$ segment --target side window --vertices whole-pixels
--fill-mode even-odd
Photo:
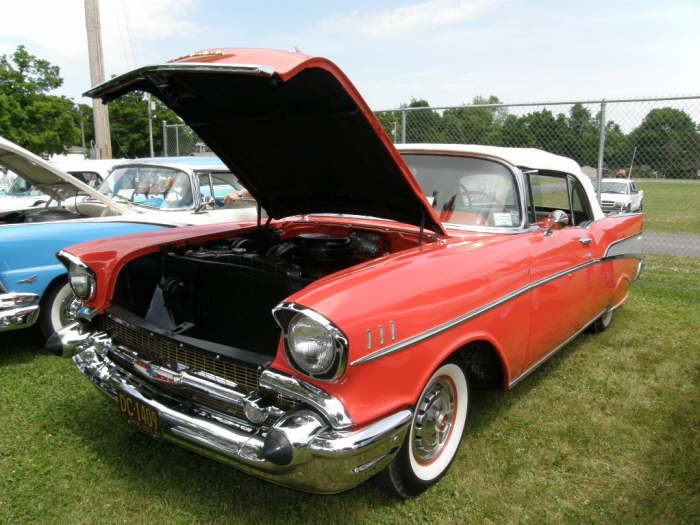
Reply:
[[[531,207],[534,208],[534,214],[531,209],[530,223],[538,223],[544,221],[551,212],[557,209],[568,211],[570,207],[568,194],[567,179],[563,176],[556,176],[538,173],[529,173],[527,178],[529,186],[529,192],[531,201]]]
[[[528,189],[530,200],[530,206],[529,215],[531,224],[542,224],[551,212],[558,209],[566,212],[570,216],[570,225],[577,225],[591,219],[591,214],[583,187],[574,177],[561,174],[531,172],[527,174]]]
[[[571,189],[572,199],[572,213],[573,219],[572,224],[577,225],[592,220],[592,214],[586,194],[580,182],[573,177],[569,176],[569,184]]]
[[[203,197],[214,197],[217,206],[223,206],[225,196],[232,192],[243,188],[235,176],[227,172],[212,173],[206,172],[200,172],[198,176],[200,188],[200,192]]]

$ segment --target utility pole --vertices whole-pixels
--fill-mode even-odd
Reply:
[[[148,131],[149,137],[149,145],[150,157],[154,157],[153,133],[152,120],[152,116],[153,104],[150,92],[148,93],[146,98],[147,104]]]
[[[84,0],[86,24],[88,43],[91,83],[93,88],[104,82],[104,72],[100,26],[98,0]],[[93,99],[93,114],[96,145],[100,158],[107,159],[112,158],[111,142],[108,109],[99,99]]]

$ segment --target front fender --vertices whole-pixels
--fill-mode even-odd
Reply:
[[[58,261],[55,257],[56,252],[70,245],[86,241],[145,231],[165,228],[159,225],[121,222],[92,222],[66,221],[61,222],[22,224],[0,226],[0,282],[8,292],[29,292],[41,295],[55,278],[66,273],[66,269]]]

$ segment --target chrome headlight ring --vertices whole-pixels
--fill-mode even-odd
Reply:
[[[348,340],[341,330],[321,314],[309,308],[293,303],[282,303],[273,309],[273,315],[283,334],[285,353],[290,364],[297,371],[309,377],[323,381],[332,381],[344,373],[347,364],[348,348]]]
[[[94,297],[96,289],[96,278],[94,272],[79,258],[62,250],[57,253],[57,258],[68,268],[68,280],[72,290],[77,297],[84,301],[88,301]]]

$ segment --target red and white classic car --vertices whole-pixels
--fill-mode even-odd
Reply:
[[[375,475],[396,496],[416,496],[443,476],[456,455],[469,413],[470,387],[512,387],[584,329],[605,330],[641,269],[641,215],[603,216],[590,182],[573,160],[536,150],[454,145],[393,145],[359,94],[340,70],[328,60],[279,51],[228,49],[209,50],[162,65],[141,68],[90,91],[107,102],[135,89],[150,91],[178,113],[236,174],[270,216],[245,225],[207,225],[144,233],[81,244],[63,250],[58,256],[68,267],[74,292],[85,301],[77,322],[58,333],[53,342],[98,388],[114,400],[123,417],[142,430],[272,482],[310,492],[331,493],[349,489]]]

